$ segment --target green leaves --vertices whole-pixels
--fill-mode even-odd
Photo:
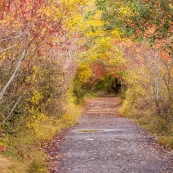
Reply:
[[[110,2],[111,1],[103,0],[96,0],[96,4],[99,10],[106,10],[110,5],[109,1]]]
[[[158,0],[154,1],[142,0],[138,1],[130,0],[114,1],[110,0],[106,1],[98,0],[96,2],[98,9],[102,11],[102,20],[103,20],[105,24],[104,25],[105,30],[113,30],[118,28],[126,37],[134,38],[135,37],[141,37],[157,41],[161,39],[165,39],[169,40],[173,32],[172,17],[173,19],[173,3],[171,0],[165,1],[167,0]],[[154,27],[155,31],[150,33],[150,29]]]

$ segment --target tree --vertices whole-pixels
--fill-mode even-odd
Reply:
[[[85,11],[89,2],[77,0],[69,1],[65,1],[33,0],[26,1],[24,0],[4,0],[0,5],[2,9],[0,13],[0,29],[1,33],[0,38],[0,91],[0,120],[2,121],[1,125],[11,123],[16,125],[11,125],[7,126],[12,128],[19,125],[19,121],[23,121],[29,128],[35,128],[39,123],[40,119],[49,114],[48,111],[53,110],[57,113],[61,113],[61,104],[64,100],[67,92],[70,87],[78,65],[77,61],[82,51],[80,42],[83,42],[84,38],[85,22],[84,17]],[[17,116],[13,116],[14,113]],[[58,108],[57,104],[60,105]]]
[[[163,0],[150,1],[146,0],[134,1],[135,0],[129,1],[131,0],[116,1],[110,0],[106,1],[96,0],[98,9],[102,10],[102,18],[105,22],[105,29],[110,30],[117,28],[125,35],[123,36],[129,37],[129,36],[135,40],[140,40],[144,38],[148,39],[152,42],[157,42],[161,40],[164,41],[164,48],[166,43],[167,44],[167,48],[171,49],[172,52],[172,41],[171,41],[173,33],[173,27],[172,23],[173,13],[173,2],[170,0],[167,1]]]

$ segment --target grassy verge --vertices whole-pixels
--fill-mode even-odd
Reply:
[[[168,123],[166,123],[164,119],[161,117],[160,117],[153,115],[149,115],[144,117],[138,117],[140,118],[136,119],[139,124],[144,128],[150,131],[155,137],[158,143],[159,143],[165,146],[173,149],[173,122],[171,121]]]
[[[11,136],[8,137],[8,142],[7,149],[3,152],[0,155],[0,172],[3,173],[44,173],[48,172],[48,168],[45,162],[47,158],[47,156],[44,152],[41,147],[42,144],[52,138],[56,133],[61,131],[62,129],[67,128],[73,125],[77,122],[80,115],[80,111],[81,109],[75,105],[69,103],[67,111],[62,118],[52,117],[47,118],[47,119],[42,122],[41,123],[39,128],[38,131],[34,132],[30,130],[25,130],[15,135]]]
[[[146,109],[137,109],[134,107],[126,107],[126,109],[122,106],[120,110],[122,115],[125,117],[134,119],[137,123],[138,123],[145,129],[149,131],[154,135],[157,142],[165,146],[173,149],[173,120],[171,115],[159,116],[151,109],[150,108]],[[167,117],[167,119],[164,118]]]

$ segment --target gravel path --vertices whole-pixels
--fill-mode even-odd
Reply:
[[[92,100],[87,103],[80,121],[75,127],[67,131],[63,134],[57,136],[49,146],[49,152],[51,157],[52,169],[49,173],[173,173],[173,151],[165,151],[155,142],[153,137],[147,132],[138,126],[136,123],[129,119],[120,117],[118,111],[117,98],[109,97],[101,97]]]

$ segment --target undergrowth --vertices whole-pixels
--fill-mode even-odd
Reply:
[[[156,140],[161,144],[167,147],[172,148],[173,148],[173,118],[171,114],[163,112],[159,114],[158,113],[153,107],[154,107],[152,102],[151,101],[147,103],[146,104],[143,100],[142,104],[139,102],[138,101],[132,102],[132,99],[126,98],[124,101],[120,111],[125,117],[134,119],[137,122],[144,128],[150,131],[154,135]]]
[[[1,173],[44,173],[48,172],[48,166],[46,163],[47,156],[41,147],[44,143],[52,138],[55,134],[60,132],[62,129],[67,128],[75,124],[78,120],[80,113],[80,107],[71,103],[67,105],[66,104],[67,110],[61,118],[57,118],[56,116],[51,116],[41,122],[40,126],[38,127],[37,131],[23,129],[23,131],[21,131],[16,134],[10,135],[8,136],[7,149],[1,153],[0,158],[0,167]]]

